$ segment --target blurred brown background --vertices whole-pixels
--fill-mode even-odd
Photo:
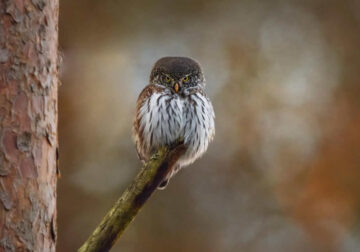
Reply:
[[[60,95],[60,163],[62,177],[58,185],[59,229],[58,252],[75,251],[89,235],[141,167],[131,137],[131,127],[137,96],[146,84],[152,64],[160,57],[174,55],[195,57],[202,65],[207,79],[207,92],[212,99],[216,115],[216,138],[203,158],[177,175],[165,191],[157,192],[145,206],[112,251],[138,252],[149,251],[210,251],[360,251],[360,9],[360,1],[352,0],[295,1],[267,0],[249,1],[179,0],[129,1],[61,0],[60,21],[60,44],[63,55]]]

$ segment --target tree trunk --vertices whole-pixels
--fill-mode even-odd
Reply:
[[[56,193],[57,171],[57,91],[58,87],[57,70],[58,16],[58,0],[0,0],[0,251],[55,251],[56,237]]]

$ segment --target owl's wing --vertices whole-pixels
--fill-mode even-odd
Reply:
[[[156,92],[160,92],[159,88],[157,86],[153,85],[147,85],[142,91],[139,96],[137,101],[136,114],[136,115],[133,126],[133,137],[135,141],[137,153],[140,160],[144,162],[148,160],[150,153],[149,154],[149,149],[144,143],[144,127],[141,127],[141,120],[143,115],[141,112],[141,108],[144,106],[149,106],[149,100],[154,93]]]

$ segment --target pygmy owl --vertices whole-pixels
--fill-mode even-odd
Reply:
[[[192,163],[202,155],[207,149],[215,134],[214,116],[214,111],[211,103],[204,90],[205,86],[205,79],[200,66],[197,62],[190,58],[182,57],[165,57],[158,60],[153,67],[150,76],[150,82],[142,91],[138,97],[136,111],[136,117],[133,126],[133,135],[139,157],[142,161],[147,161],[154,152],[161,146],[168,146],[176,142],[179,138],[183,139],[186,150],[169,172],[167,176],[160,185],[159,189],[165,188],[170,178],[176,174],[181,168]]]

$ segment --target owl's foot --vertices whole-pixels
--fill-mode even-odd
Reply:
[[[159,190],[164,190],[168,184],[169,183],[169,179],[166,179],[162,181],[158,187]]]

